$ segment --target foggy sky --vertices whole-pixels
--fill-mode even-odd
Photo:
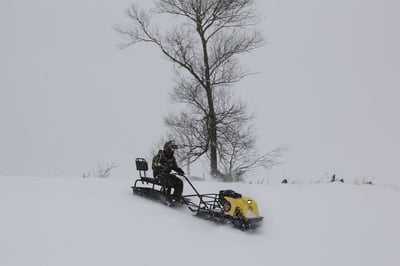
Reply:
[[[165,132],[161,117],[173,108],[168,101],[168,93],[174,85],[172,65],[164,59],[155,47],[142,44],[123,50],[116,48],[121,39],[111,26],[128,22],[123,13],[131,1],[126,0],[110,1],[101,0],[59,1],[44,0],[32,1],[23,0],[0,2],[0,128],[0,174],[9,175],[81,176],[85,172],[95,170],[97,162],[110,163],[114,161],[120,166],[113,174],[117,176],[136,176],[133,163],[135,157],[148,155],[153,146]],[[247,101],[249,111],[255,112],[259,149],[265,150],[284,144],[289,148],[282,159],[283,163],[268,173],[270,180],[277,181],[284,177],[301,180],[310,180],[334,174],[346,178],[373,178],[380,183],[400,183],[397,172],[400,130],[399,107],[400,69],[399,2],[387,0],[347,1],[320,1],[268,0],[258,2],[260,13],[266,17],[259,26],[267,40],[267,45],[240,59],[246,68],[259,74],[248,77],[232,88]],[[149,1],[141,0],[141,6],[149,6]],[[193,174],[202,175],[203,170],[199,169]],[[260,171],[260,178],[268,174]]]

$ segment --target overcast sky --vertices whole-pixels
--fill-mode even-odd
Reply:
[[[167,95],[173,86],[173,73],[171,64],[163,59],[156,47],[141,44],[121,51],[116,46],[122,40],[112,29],[113,25],[127,23],[123,11],[133,1],[123,0],[76,0],[64,1],[56,0],[16,1],[0,1],[0,143],[0,174],[13,175],[57,175],[80,176],[85,172],[96,169],[97,162],[110,163],[114,161],[120,166],[113,174],[121,176],[136,176],[133,162],[134,157],[148,154],[152,147],[165,132],[161,116],[171,108]],[[258,2],[260,13],[266,17],[259,26],[267,40],[267,45],[241,58],[243,65],[252,71],[260,73],[241,81],[234,90],[246,100],[250,111],[255,112],[260,151],[286,144],[289,148],[282,159],[283,163],[268,174],[273,181],[284,177],[302,180],[311,180],[334,174],[346,178],[373,178],[380,183],[400,183],[398,171],[400,143],[400,91],[400,28],[400,2],[392,0],[346,0],[326,1],[264,0]],[[134,1],[148,7],[151,1]],[[194,175],[203,175],[199,169]]]

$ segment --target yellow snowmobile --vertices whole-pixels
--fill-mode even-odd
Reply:
[[[185,195],[184,199],[190,199],[187,204],[190,210],[196,213],[197,216],[220,223],[229,223],[243,230],[258,228],[264,218],[259,215],[259,210],[256,201],[253,199],[248,197],[244,197],[240,194],[232,190],[222,190],[217,194],[205,194]],[[198,197],[200,200],[197,205],[191,197]]]

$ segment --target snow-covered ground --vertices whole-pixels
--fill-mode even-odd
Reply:
[[[300,185],[259,185],[194,182],[200,193],[215,192],[221,189],[231,188],[255,199],[265,220],[262,227],[255,232],[249,233],[196,218],[185,207],[176,210],[131,194],[130,186],[135,178],[101,178],[21,177],[0,176],[0,266],[89,265],[192,265],[290,265],[319,266],[323,265],[400,266],[400,215],[399,211],[400,191],[395,188],[336,183]],[[185,192],[192,193],[186,183]]]

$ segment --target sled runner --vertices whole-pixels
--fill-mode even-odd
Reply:
[[[244,196],[232,190],[222,190],[217,193],[200,194],[186,176],[182,176],[192,188],[195,194],[188,195],[184,195],[179,199],[172,198],[164,194],[165,189],[162,184],[155,179],[146,175],[148,168],[147,160],[138,157],[135,161],[137,170],[139,171],[139,179],[137,179],[132,187],[133,193],[148,198],[159,201],[170,206],[177,206],[186,205],[196,216],[222,224],[232,224],[233,226],[244,230],[257,228],[262,223],[263,217],[259,215],[257,203],[252,199]]]

